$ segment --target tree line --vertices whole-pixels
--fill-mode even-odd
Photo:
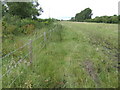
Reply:
[[[89,8],[87,8],[81,11],[81,12],[76,14],[74,18],[73,16],[70,21],[84,22],[91,22],[104,23],[118,23],[120,19],[120,16],[115,15],[111,16],[96,16],[96,17],[92,19],[92,14],[93,16],[92,10]]]

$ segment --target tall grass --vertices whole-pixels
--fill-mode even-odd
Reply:
[[[2,56],[2,37],[1,39],[2,35],[2,21],[0,19],[0,58]],[[2,81],[0,79],[0,90],[2,87]],[[0,76],[2,76],[2,68],[0,68]],[[2,66],[2,60],[0,59],[0,66]]]
[[[118,48],[117,39],[118,39],[117,34],[117,25],[108,24],[84,23],[60,22],[61,25],[57,24],[53,25],[48,29],[55,30],[54,32],[51,32],[51,38],[49,33],[47,33],[46,48],[45,48],[41,50],[43,44],[40,44],[44,38],[44,37],[41,38],[37,40],[32,43],[33,47],[33,62],[31,66],[29,63],[29,58],[27,58],[20,64],[15,68],[7,75],[3,78],[3,87],[18,88],[117,88],[118,86],[118,69],[117,63],[118,59],[117,54],[117,46]],[[24,43],[30,38],[34,39],[34,38],[38,36],[45,31],[48,32],[45,28],[41,30],[37,30],[37,32],[30,36],[21,37],[17,37],[15,42],[18,42],[19,40]],[[27,53],[28,49],[29,48],[27,48],[23,49],[24,53],[22,54],[23,56]],[[3,72],[5,72],[7,67],[8,67],[5,61],[4,63],[7,66],[3,66]],[[14,83],[10,83],[19,75],[20,75],[15,81]],[[10,47],[9,48],[12,47],[13,43],[9,42],[10,43]],[[8,61],[10,61],[12,57],[8,57]],[[19,51],[17,55],[21,53]],[[8,49],[7,45],[4,46],[6,46]]]
[[[48,29],[48,28],[38,31],[32,36],[32,35],[28,37],[29,36],[21,37],[23,38],[19,37],[16,36],[16,42],[15,40],[13,44],[13,42],[9,42],[9,39],[5,41],[4,41],[3,45],[3,50],[7,50],[5,49],[4,48],[7,48],[8,53],[15,50],[16,49],[22,46],[26,43],[28,42],[25,42],[29,40],[29,38],[33,39],[33,40],[37,38],[39,39],[36,39],[38,40],[33,41],[32,45],[33,49],[33,61],[32,66],[30,65],[29,56],[26,57],[21,63],[16,65],[16,64],[19,60],[24,58],[27,53],[28,55],[29,51],[29,46],[27,46],[19,50],[7,57],[2,60],[3,66],[2,70],[3,76],[7,71],[8,73],[2,78],[3,80],[3,84],[2,82],[3,88],[18,87],[26,87],[24,88],[30,87],[28,88],[32,87],[29,81],[30,77],[28,76],[31,74],[33,77],[34,75],[34,74],[32,75],[33,72],[37,70],[36,64],[35,64],[38,59],[37,56],[41,55],[41,52],[46,50],[49,45],[50,42],[56,42],[62,40],[61,35],[62,26],[57,24],[56,25],[52,25],[54,26],[50,28],[53,30],[53,29],[55,30],[51,32],[51,36],[50,37],[50,33]],[[45,42],[43,42],[44,40],[44,36],[40,38],[38,38],[40,36],[38,35],[43,34],[43,32],[46,32],[46,35],[47,41]],[[41,49],[46,42],[46,44],[46,48],[41,50]],[[11,72],[8,72],[10,68],[14,68],[9,71]],[[5,55],[7,54],[3,54],[3,56]],[[7,46],[8,44],[9,43],[9,46]],[[32,78],[35,79],[35,77]],[[27,77],[28,77],[27,79],[26,77]],[[25,77],[26,79],[25,81]]]

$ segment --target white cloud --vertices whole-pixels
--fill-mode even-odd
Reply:
[[[74,17],[75,15],[75,14],[88,7],[92,9],[93,11],[93,17],[98,16],[107,15],[111,15],[118,14],[118,1],[120,0],[38,0],[38,1],[42,7],[44,11],[44,13],[39,17],[42,18],[49,18],[49,16],[53,18],[64,19],[68,17],[68,18],[70,17]]]

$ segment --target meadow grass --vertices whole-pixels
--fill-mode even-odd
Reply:
[[[117,88],[118,86],[118,68],[117,70],[118,64],[117,66],[118,60],[117,53],[118,45],[118,32],[117,25],[115,24],[107,24],[87,23],[63,22],[60,22],[61,25],[56,25],[56,27],[54,27],[55,31],[51,33],[51,38],[48,33],[47,36],[46,48],[45,48],[41,50],[42,46],[41,41],[42,43],[43,37],[37,40],[32,43],[33,45],[33,61],[32,65],[29,65],[29,58],[26,58],[26,59],[3,78],[3,87],[16,88]],[[33,35],[21,37],[22,36],[16,37],[16,38],[15,42],[20,43],[19,44],[27,42],[30,38],[34,38],[45,31],[47,31],[48,30],[44,28],[43,30],[39,30]],[[9,42],[9,48],[14,46],[12,42],[7,41],[7,43],[3,43],[5,47],[8,47],[7,44]],[[5,66],[3,66],[3,73],[5,73],[8,66],[7,67],[8,62],[4,62]],[[22,53],[22,57],[23,56],[27,53],[28,48],[24,49],[24,53]],[[11,62],[12,57],[11,56],[11,60],[9,56],[8,60]],[[10,83],[14,81],[14,79],[18,76],[14,83]],[[17,56],[20,53],[18,52]]]
[[[2,23],[0,19],[0,57],[2,56],[2,37],[1,39],[2,35]],[[2,80],[0,80],[0,90],[2,87]],[[2,76],[2,68],[0,68],[0,76]],[[2,59],[0,58],[0,66],[2,66]]]

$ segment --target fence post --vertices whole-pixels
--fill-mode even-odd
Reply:
[[[46,36],[46,32],[44,32],[44,37],[45,49],[46,47],[46,40],[47,40]]]
[[[29,46],[30,44],[29,49],[30,60],[30,64],[32,64],[32,40],[30,38],[30,43]]]

